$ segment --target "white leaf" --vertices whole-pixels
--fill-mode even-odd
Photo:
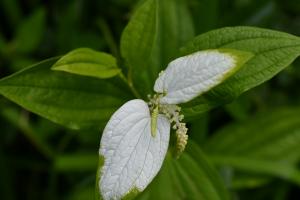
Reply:
[[[228,77],[238,70],[252,55],[251,53],[228,49],[224,49],[220,50],[211,50],[201,51],[176,59],[170,63],[167,68],[158,78],[155,83],[154,89],[156,92],[166,94],[161,100],[161,103],[166,104],[172,104],[185,103],[207,91],[224,81]]]
[[[100,172],[99,189],[104,200],[115,199],[120,199],[132,191],[143,191],[156,175],[161,167],[167,151],[168,147],[170,131],[170,122],[162,115],[158,116],[156,136],[154,137],[151,136],[151,118],[148,106],[143,100],[131,100],[125,104],[118,110],[113,115],[106,126],[103,133],[100,146],[99,154],[104,157],[104,164]]]

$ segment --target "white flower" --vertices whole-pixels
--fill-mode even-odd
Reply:
[[[168,148],[171,122],[176,132],[178,153],[182,152],[186,146],[188,137],[186,125],[182,121],[184,116],[180,114],[180,107],[175,104],[185,103],[202,94],[224,81],[228,77],[238,70],[249,58],[249,54],[234,50],[207,50],[198,52],[173,60],[168,66],[159,76],[154,85],[154,89],[157,93],[153,97],[149,96],[150,99],[148,104],[142,100],[132,100],[126,103],[114,113],[104,129],[101,141],[99,153],[100,158],[104,160],[104,164],[99,170],[98,184],[100,193],[104,200],[118,200],[131,193],[139,192],[145,189],[159,171],[161,167]]]

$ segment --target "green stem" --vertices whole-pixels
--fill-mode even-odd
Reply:
[[[118,46],[114,39],[114,38],[110,29],[108,25],[105,20],[101,18],[101,19],[98,20],[99,29],[100,28],[111,52],[114,56],[118,58],[119,61],[120,55],[118,50]]]
[[[130,82],[130,79],[127,79],[122,72],[121,74],[120,72],[120,77],[129,87],[132,92],[136,98],[141,99],[141,95],[138,93],[133,84],[131,80]]]
[[[20,116],[19,123],[19,128],[23,131],[24,135],[28,138],[35,148],[36,148],[46,157],[51,160],[53,159],[54,155],[53,151],[50,148],[47,144],[38,137],[36,136],[37,134],[32,128],[29,124],[28,119],[28,117],[27,119],[24,112],[23,115]],[[23,111],[26,112],[28,111]]]
[[[98,22],[99,27],[101,30],[110,50],[115,57],[119,60],[121,60],[120,58],[120,54],[119,52],[117,43],[115,41],[111,31],[108,25],[104,19],[99,19]],[[135,97],[140,99],[141,97],[141,96],[134,87],[134,86],[131,80],[126,78],[122,72],[120,75],[120,77],[129,87],[132,92],[135,96]]]
[[[27,111],[23,111],[23,113],[19,114],[16,110],[12,109],[5,109],[7,110],[3,110],[1,114],[11,123],[20,129],[21,131],[24,135],[37,150],[48,159],[52,160],[54,156],[54,152],[52,150],[38,135],[29,124],[28,119],[28,115]]]

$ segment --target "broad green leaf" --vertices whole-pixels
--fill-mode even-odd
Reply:
[[[215,135],[206,142],[204,149],[211,154],[238,155],[247,156],[264,159],[279,161],[297,162],[300,158],[300,117],[299,119],[300,112],[300,108],[283,108],[275,110],[261,113],[241,123],[231,124],[218,131]]]
[[[212,138],[208,140],[204,147],[210,158],[217,164],[221,166],[226,166],[251,174],[256,173],[262,175],[275,176],[300,184],[300,171],[297,169],[296,164],[300,159],[300,120],[299,116],[300,112],[300,108],[294,107],[296,108],[284,108],[261,113],[248,119],[243,122],[235,123],[229,125],[217,132]]]
[[[240,71],[226,81],[205,94],[189,103],[183,105],[185,114],[187,116],[191,116],[208,110],[218,105],[231,101],[242,93],[270,79],[294,61],[300,54],[300,38],[286,33],[270,30],[251,27],[230,27],[211,31],[197,37],[185,46],[182,50],[182,54],[185,55],[202,50],[220,48],[228,48],[251,52],[255,55],[244,65]]]
[[[15,38],[14,39],[12,44],[16,51],[22,53],[29,53],[35,50],[36,50],[42,39],[45,31],[46,17],[45,9],[41,8],[39,9],[38,9],[26,19],[22,22],[22,24],[18,27]]]
[[[155,91],[164,95],[160,100],[162,104],[174,104],[185,103],[206,92],[225,80],[237,71],[253,56],[251,53],[227,49],[219,49],[217,50],[211,50],[201,51],[173,60],[168,66],[166,70],[161,73],[155,83],[154,88]]]
[[[80,48],[70,52],[64,56],[55,63],[52,68],[54,70],[63,71],[75,74],[88,76],[100,78],[110,78],[120,73],[121,71],[117,66],[117,62],[115,58],[107,53],[99,52],[86,48]]]
[[[22,55],[18,54],[20,55],[14,55],[12,59],[11,60],[11,69],[15,72],[19,71],[27,67],[39,62],[40,61],[26,55]]]
[[[144,97],[148,94],[153,92],[153,87],[155,79],[157,78],[160,71],[165,68],[170,61],[178,56],[180,47],[188,40],[194,36],[193,24],[184,0],[167,0],[163,1],[151,0],[147,0],[136,12],[123,33],[121,41],[121,52],[131,70],[129,76],[132,80],[139,93]]]
[[[207,137],[208,137],[209,131],[210,117],[209,113],[204,113],[200,115],[199,115],[188,123],[189,125],[190,126],[188,131],[189,139],[191,139],[195,142],[201,146],[205,142]]]
[[[283,162],[279,162],[262,159],[253,158],[249,157],[241,156],[230,156],[222,154],[220,155],[213,155],[209,156],[209,159],[215,164],[221,166],[230,166],[238,170],[254,173],[268,175],[278,177],[284,179],[286,179],[299,185],[300,185],[300,170],[297,169],[297,167],[288,163]]]
[[[54,71],[49,68],[57,61],[57,58],[44,61],[24,70],[7,77],[0,80],[0,94],[29,110],[57,123],[61,124],[74,129],[99,129],[110,117],[115,110],[126,101],[131,98],[131,94],[127,86],[122,85],[120,81],[116,78],[103,80],[94,78],[75,75],[63,72]]]
[[[191,40],[194,36],[194,26],[186,0],[166,0],[162,1],[158,1],[158,7],[157,36],[154,50],[150,67],[156,69],[151,72],[155,72],[154,77],[154,81],[158,76],[158,72],[166,67],[168,63],[179,56],[179,50],[187,41]]]
[[[142,200],[155,199],[159,200],[170,199],[179,200],[184,199],[207,200],[224,200],[229,199],[229,195],[220,177],[217,172],[207,160],[205,156],[195,143],[191,142],[187,147],[186,151],[182,154],[181,158],[177,160],[168,155],[165,161],[162,169],[157,177],[150,185],[137,199]]]
[[[142,88],[150,84],[151,85],[150,79],[147,77],[152,75],[147,73],[150,71],[149,66],[150,56],[153,49],[154,43],[156,37],[157,17],[157,0],[147,0],[138,8],[128,24],[125,28],[122,34],[120,47],[121,49],[121,54],[129,67],[129,77],[137,86],[142,84]]]
[[[146,102],[139,99],[135,99],[126,103],[116,111],[108,122],[103,132],[101,140],[99,154],[100,160],[105,160],[100,162],[97,177],[97,183],[100,194],[104,200],[129,198],[144,190],[156,175],[161,167],[168,149],[170,132],[170,123],[166,117],[158,114],[156,131],[156,135],[152,137],[151,130],[151,118],[149,108]]]

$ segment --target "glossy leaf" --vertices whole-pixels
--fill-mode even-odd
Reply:
[[[109,54],[95,51],[91,49],[85,48],[80,48],[70,52],[64,56],[55,63],[52,68],[54,70],[63,71],[75,74],[88,76],[100,78],[110,78],[120,73],[121,71],[117,66],[117,62],[115,58]]]
[[[7,77],[0,80],[0,93],[4,96],[29,110],[55,122],[66,126],[70,128],[77,129],[83,128],[88,129],[99,129],[110,117],[115,110],[126,101],[131,98],[131,94],[127,87],[123,85],[116,79],[109,79],[103,80],[75,75],[63,72],[54,71],[49,68],[58,60],[55,58],[44,61],[24,70]]]
[[[300,38],[286,33],[270,30],[251,27],[230,27],[211,31],[197,37],[184,47],[182,50],[183,55],[185,55],[202,50],[220,48],[230,48],[245,51],[252,52],[254,55],[241,70],[222,84],[200,97],[187,104],[183,105],[185,114],[187,116],[191,116],[208,110],[218,105],[231,101],[242,93],[270,79],[294,61],[300,54]]]

